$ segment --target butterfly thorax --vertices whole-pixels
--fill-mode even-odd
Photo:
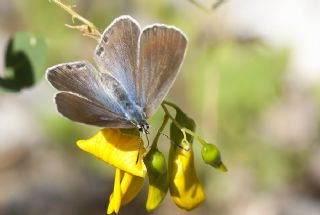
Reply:
[[[146,120],[146,115],[143,110],[143,109],[140,105],[133,103],[129,102],[131,103],[127,103],[125,110],[125,115],[128,120],[136,127],[140,130],[139,131],[146,133],[148,133],[149,125]]]

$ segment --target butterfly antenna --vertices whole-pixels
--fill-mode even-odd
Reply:
[[[150,144],[148,136],[149,133],[146,129],[145,133],[147,141],[147,147],[145,148],[148,148]]]

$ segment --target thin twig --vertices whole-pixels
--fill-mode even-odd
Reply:
[[[196,0],[189,0],[189,2],[190,2],[196,6],[200,9],[204,11],[205,12],[209,12],[209,9],[205,7],[205,6],[201,4]]]
[[[73,21],[73,24],[75,19],[84,24],[82,25],[70,25],[66,24],[67,27],[74,29],[76,29],[83,33],[83,35],[88,36],[97,40],[101,37],[101,34],[97,27],[91,22],[86,19],[73,10],[73,6],[64,4],[61,0],[49,0],[49,2],[52,2],[60,7],[72,16],[72,23]]]
[[[212,5],[212,9],[214,10],[218,8],[224,3],[227,1],[225,0],[218,0]]]

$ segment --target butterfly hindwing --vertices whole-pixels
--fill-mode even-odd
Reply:
[[[69,92],[60,92],[56,94],[55,99],[58,111],[64,116],[69,119],[75,121],[82,123],[98,126],[105,127],[109,127],[118,128],[116,127],[125,128],[130,128],[134,126],[124,118],[110,111],[104,107],[98,104],[93,102],[88,99],[76,94]]]

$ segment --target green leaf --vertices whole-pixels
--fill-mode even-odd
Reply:
[[[42,79],[45,69],[45,64],[47,56],[47,47],[45,41],[41,37],[37,36],[32,33],[24,32],[17,32],[14,36],[10,38],[6,51],[5,60],[5,71],[2,78],[0,76],[0,90],[14,91],[18,91],[24,88],[33,86],[38,80]]]
[[[192,131],[194,131],[196,127],[195,121],[186,115],[181,109],[176,106],[177,107],[173,107],[176,109],[176,115],[175,120],[183,127],[188,129]],[[173,121],[170,126],[170,134],[171,138],[176,144],[180,144],[183,138],[183,135],[180,129],[174,125]],[[193,137],[189,135],[187,135],[187,139],[189,143],[192,143],[193,141]]]

